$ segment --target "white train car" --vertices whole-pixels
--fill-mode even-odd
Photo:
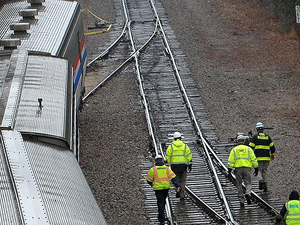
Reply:
[[[1,198],[0,205],[1,209],[0,224],[39,224],[82,224],[95,225],[106,224],[105,218],[94,197],[78,163],[79,147],[77,121],[77,114],[84,91],[84,80],[86,64],[86,50],[80,9],[80,5],[76,2],[53,0],[29,0],[5,4],[0,11],[0,94],[0,165],[1,175],[0,192]]]

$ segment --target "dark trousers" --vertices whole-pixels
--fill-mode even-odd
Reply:
[[[166,197],[167,199],[169,189],[164,189],[166,190],[155,190],[155,194],[157,199],[158,213],[158,218],[159,222],[164,222],[165,220],[165,216],[164,209],[165,211]]]

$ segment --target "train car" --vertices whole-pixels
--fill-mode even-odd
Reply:
[[[77,2],[53,0],[27,0],[4,5],[0,10],[0,81],[1,85],[0,108],[0,159],[1,179],[0,190],[1,198],[0,205],[1,209],[0,224],[39,224],[85,224],[92,225],[106,224],[105,218],[94,197],[78,163],[79,147],[77,121],[77,115],[84,90],[84,80],[86,64],[86,52],[80,8]]]
[[[18,2],[5,5],[1,11],[0,37],[3,44],[7,47],[13,47],[19,44],[31,52],[38,54],[47,54],[58,57],[66,58],[73,68],[73,82],[74,104],[74,118],[82,103],[81,99],[84,93],[84,79],[86,71],[86,58],[87,54],[85,44],[84,34],[80,6],[77,2],[61,1],[29,0],[22,2]],[[77,157],[79,157],[78,139],[71,137],[67,139]],[[78,133],[76,122],[72,128]]]

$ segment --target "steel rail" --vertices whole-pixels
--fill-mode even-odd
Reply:
[[[129,21],[127,25],[128,33],[131,44],[131,46],[133,50],[133,57],[135,61],[135,65],[138,79],[140,89],[140,93],[142,98],[143,104],[145,108],[146,119],[147,121],[149,132],[150,137],[152,138],[152,143],[154,144],[153,148],[154,147],[156,154],[158,154],[158,148],[156,139],[154,134],[154,130],[152,126],[150,114],[149,105],[147,101],[146,96],[144,92],[143,84],[140,72],[139,60],[138,59],[139,52],[136,50],[131,30],[131,22],[128,18],[128,13],[127,2],[126,0],[122,0],[123,7],[124,11],[124,14],[127,20]]]
[[[166,201],[167,205],[166,203],[166,215],[169,220],[169,225],[177,224],[175,220],[174,222],[173,215],[171,204],[169,198],[167,198]],[[164,154],[162,145],[160,142],[159,147],[160,147],[158,153],[159,155],[160,153],[163,157],[163,160],[166,161],[165,154]]]
[[[150,112],[149,108],[150,108],[148,103],[146,97],[143,86],[143,84],[140,72],[139,59],[138,61],[139,52],[136,50],[131,30],[131,21],[129,21],[127,28],[129,32],[128,34],[134,54],[133,55],[135,62],[135,66],[139,84],[141,97],[142,97],[144,108],[145,106],[145,111],[147,123],[148,124],[149,134],[152,139],[153,146],[155,150],[155,153],[158,154],[158,147],[156,139],[154,134],[154,130],[151,121]],[[126,4],[127,2],[128,1],[124,0],[121,2],[123,3],[124,13],[127,18],[128,16],[128,9]]]
[[[140,71],[139,58],[138,60],[139,55],[139,51],[135,49],[135,42],[134,44],[131,28],[131,22],[128,17],[128,13],[127,2],[126,0],[122,0],[123,7],[124,11],[124,14],[126,18],[129,22],[127,25],[128,33],[133,51],[133,55],[135,62],[135,66],[138,80],[140,89],[140,92],[145,110],[146,118],[148,127],[149,135],[152,140],[152,143],[155,150],[156,155],[160,154],[163,152],[160,144],[160,149],[159,149],[157,144],[158,142],[154,133],[154,129],[152,125],[152,121],[150,113],[150,107],[146,98],[146,95],[144,91],[144,87],[141,74]],[[167,217],[170,225],[173,225],[174,223],[172,215],[171,205],[168,196],[166,200],[166,204],[165,208]],[[159,23],[156,19],[156,23],[155,34],[157,31],[157,27]]]
[[[126,64],[127,64],[133,60],[135,56],[135,54],[140,54],[138,53],[143,52],[156,35],[158,31],[158,22],[156,22],[156,25],[152,35],[150,37],[140,48],[132,53],[131,54],[121,65],[110,74],[107,76],[95,87],[87,94],[83,97],[82,101],[85,102],[87,98],[88,98],[91,96],[101,87],[114,75],[122,70]],[[117,43],[118,42],[114,42],[116,46]],[[125,23],[128,24],[128,22]],[[105,53],[108,54],[108,53],[109,52]],[[114,47],[113,45],[112,47]],[[127,27],[126,28],[127,30]]]
[[[215,217],[217,218],[220,223],[224,224],[228,224],[228,221],[219,214],[214,210],[207,204],[203,201],[196,195],[191,190],[188,186],[185,186],[185,189],[187,193],[190,197],[196,204],[202,208],[206,209],[205,210],[210,216]]]
[[[122,32],[121,33],[119,37],[105,50],[99,55],[92,60],[87,64],[87,68],[88,68],[96,61],[103,58],[105,56],[115,47],[116,47],[116,46],[124,36],[125,36],[128,22],[128,20],[126,20],[123,26]]]
[[[198,123],[188,96],[186,92],[185,88],[180,76],[179,72],[177,68],[175,59],[168,43],[168,41],[162,25],[157,12],[155,8],[155,5],[153,0],[149,0],[156,17],[159,22],[160,31],[161,31],[166,49],[169,56],[172,62],[173,68],[182,93],[185,99],[188,110],[189,110],[190,116],[197,131],[199,136],[203,143],[204,138],[199,125]],[[233,224],[238,224],[234,219],[232,213],[225,195],[220,181],[218,177],[217,172],[213,164],[211,157],[209,157],[209,153],[206,145],[203,145],[208,161],[210,168],[214,175],[217,188],[225,206],[225,209],[227,213],[228,218],[231,222]]]

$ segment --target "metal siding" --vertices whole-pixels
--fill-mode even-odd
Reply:
[[[2,93],[3,89],[2,91],[4,84],[5,78],[7,74],[10,63],[10,55],[5,58],[1,59],[0,60],[0,93]]]
[[[46,11],[39,11],[37,18],[38,22],[34,25],[33,25],[28,33],[31,35],[29,39],[22,41],[22,45],[29,50],[36,51],[46,52],[52,55],[57,55],[61,47],[67,34],[69,24],[71,19],[74,12],[74,8],[76,4],[70,2],[60,1],[47,1],[43,4]]]
[[[9,68],[8,73],[5,79],[4,87],[4,91],[1,96],[1,101],[3,101],[3,104],[6,103],[6,107],[4,112],[2,115],[2,110],[0,117],[3,116],[2,121],[1,127],[3,128],[14,127],[15,119],[16,114],[19,100],[22,89],[23,79],[24,79],[28,55],[27,51],[23,49],[18,49],[13,51],[11,58],[11,63]]]
[[[8,73],[8,71],[10,63],[10,54],[5,57],[1,57],[0,64],[0,121],[2,121],[2,120],[6,106],[6,104],[5,97],[1,96],[4,94],[5,84],[5,79]]]
[[[37,180],[39,189],[44,202],[48,218],[51,224],[67,224],[80,225],[84,224],[93,225],[105,225],[106,223],[101,210],[96,202],[83,174],[80,167],[77,162],[75,157],[72,152],[52,145],[30,141],[25,141],[25,146],[27,150],[30,162],[34,175]]]
[[[31,8],[29,3],[25,2],[21,2],[13,3],[5,5],[1,11],[0,15],[1,27],[1,38],[19,37],[22,39],[21,46],[31,51],[45,52],[50,54],[54,56],[58,54],[63,44],[65,44],[64,41],[68,34],[68,29],[71,22],[76,11],[75,9],[79,7],[79,4],[76,2],[62,1],[51,1],[49,0],[42,4],[44,5],[38,7],[38,14],[35,18],[37,20],[30,20],[30,29],[26,35],[22,34],[18,34],[14,35],[14,32],[10,30],[9,25],[15,22],[19,22],[23,19],[19,15],[19,10],[27,8]],[[1,24],[3,20],[5,23]]]
[[[36,180],[29,162],[27,152],[24,145],[22,136],[19,132],[15,131],[1,131],[9,165],[10,170],[14,180],[14,182],[20,205],[20,209],[22,212],[22,217],[26,224],[35,225],[47,225],[49,224],[40,192],[37,186]]]
[[[71,21],[69,25],[68,38],[66,39],[66,43],[62,47],[61,51],[58,55],[65,56],[63,57],[67,58],[72,65],[74,70],[73,78],[74,80],[74,91],[76,91],[77,100],[81,95],[82,88],[80,80],[82,80],[82,74],[86,75],[85,72],[87,53],[84,35],[83,27],[83,23],[81,13],[79,7],[72,9],[75,11],[72,15],[73,19]],[[83,66],[83,71],[81,70]],[[78,88],[80,90],[77,92]]]
[[[0,22],[1,20],[0,27],[0,39],[6,38],[13,33],[10,29],[9,27],[12,23],[17,22],[23,17],[19,17],[19,11],[31,5],[26,2],[15,2],[17,3],[12,3],[4,5],[1,10],[0,17]]]
[[[68,84],[68,63],[66,60],[57,58],[42,56],[29,56],[25,80],[24,81],[18,112],[16,119],[15,129],[21,132],[32,133],[38,133],[58,137],[69,140],[67,134],[71,132],[66,126],[68,120],[70,120],[70,110],[66,109],[71,105],[71,98],[68,94],[67,90]],[[38,98],[42,98],[42,108],[39,107]]]
[[[73,16],[74,17],[72,23],[69,24],[69,29],[68,33],[69,33],[68,43],[64,46],[65,48],[64,50],[63,48],[61,54],[65,56],[65,57],[69,59],[70,63],[74,66],[74,65],[79,57],[79,47],[80,49],[79,43],[80,45],[79,40],[81,41],[85,39],[84,38],[83,33],[84,35],[83,29],[83,25],[81,15],[77,15],[74,11]]]
[[[23,33],[13,34],[13,31],[8,30],[10,24],[6,24],[5,32],[6,30],[5,38],[21,38],[21,46],[26,48],[31,51],[36,52],[42,52],[61,57],[67,58],[74,68],[74,90],[76,95],[75,100],[81,99],[80,98],[83,87],[80,81],[82,78],[78,72],[80,69],[78,63],[76,67],[76,60],[79,55],[77,44],[78,40],[77,36],[77,32],[79,32],[79,37],[81,42],[84,42],[83,24],[80,11],[80,6],[77,2],[59,1],[54,1],[48,0],[41,6],[36,6],[39,12],[35,19],[26,19],[26,22],[30,22],[30,29],[27,34]],[[25,2],[20,2],[16,3],[11,3],[4,7],[0,14],[0,20],[7,20],[13,22],[17,22],[23,19],[18,15],[19,9],[31,8],[30,4]],[[86,65],[86,48],[85,45],[81,48],[83,64]],[[11,13],[7,13],[11,8],[15,9]]]
[[[1,202],[0,200],[0,207],[1,213],[0,220],[0,224],[12,224],[17,225],[21,224],[20,216],[17,203],[16,201],[16,197],[14,191],[10,178],[10,176],[6,162],[4,149],[2,145],[3,140],[1,135],[0,154],[0,178],[1,182],[0,195]]]

